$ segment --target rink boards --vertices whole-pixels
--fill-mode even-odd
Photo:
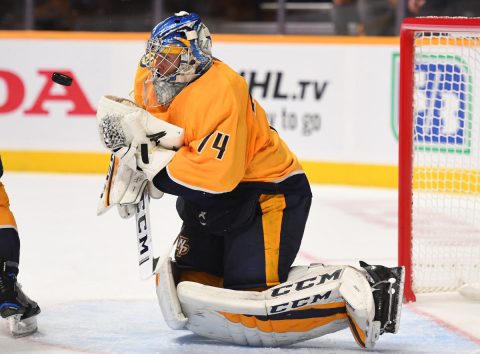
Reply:
[[[266,110],[271,124],[301,159],[312,182],[321,183],[372,185],[390,187],[396,187],[397,143],[396,91],[398,84],[398,38],[382,38],[319,37],[315,36],[214,35],[213,54],[227,63],[244,76],[251,89],[252,94]],[[143,53],[148,34],[82,33],[0,32],[0,97],[6,97],[0,104],[0,151],[4,157],[6,168],[18,171],[81,172],[104,173],[108,164],[108,156],[100,144],[96,128],[95,113],[97,102],[102,95],[109,94],[126,97],[131,90],[138,60]],[[49,78],[53,71],[63,71],[74,77],[74,85],[67,88],[52,83]]]

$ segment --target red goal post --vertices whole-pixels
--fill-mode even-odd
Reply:
[[[415,301],[415,293],[428,292],[453,291],[465,284],[480,282],[480,23],[480,18],[426,17],[405,19],[402,24],[400,37],[399,144],[399,189],[398,250],[399,264],[406,267],[405,288],[406,301]]]

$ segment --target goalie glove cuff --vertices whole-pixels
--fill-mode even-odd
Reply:
[[[159,199],[163,197],[164,193],[164,192],[158,189],[153,183],[153,182],[148,181],[147,186],[148,192],[150,197],[154,199]]]
[[[148,180],[152,181],[155,176],[164,168],[165,168],[175,155],[175,151],[165,149],[160,147],[156,147],[148,155],[148,163],[145,163],[137,153],[137,165],[145,174]]]

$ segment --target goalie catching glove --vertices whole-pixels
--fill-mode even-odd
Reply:
[[[184,133],[183,129],[157,118],[131,101],[127,99],[111,96],[103,96],[99,102],[97,112],[97,118],[100,138],[105,147],[113,152],[125,147],[131,146],[135,148],[142,144],[146,144],[151,148],[160,146],[168,150],[178,150],[183,144]]]
[[[150,182],[156,174],[168,164],[175,152],[183,145],[184,133],[183,129],[153,116],[130,100],[112,96],[103,96],[100,100],[97,112],[97,119],[100,138],[104,146],[121,159],[121,164],[126,163],[132,168],[139,167],[146,175]],[[129,161],[135,157],[135,165]]]
[[[127,218],[135,214],[135,206],[139,201],[144,189],[147,185],[150,196],[157,199],[162,197],[163,193],[154,187],[152,181],[155,175],[169,163],[178,148],[183,145],[183,129],[158,119],[131,101],[113,96],[103,96],[100,101],[97,112],[97,118],[100,137],[103,145],[112,152],[108,173],[97,211],[98,216],[102,214],[112,206],[117,205],[121,217]]]

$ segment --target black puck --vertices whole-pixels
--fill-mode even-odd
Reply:
[[[64,86],[69,86],[72,84],[73,80],[72,78],[67,75],[61,73],[55,72],[54,71],[51,78],[54,82]]]

